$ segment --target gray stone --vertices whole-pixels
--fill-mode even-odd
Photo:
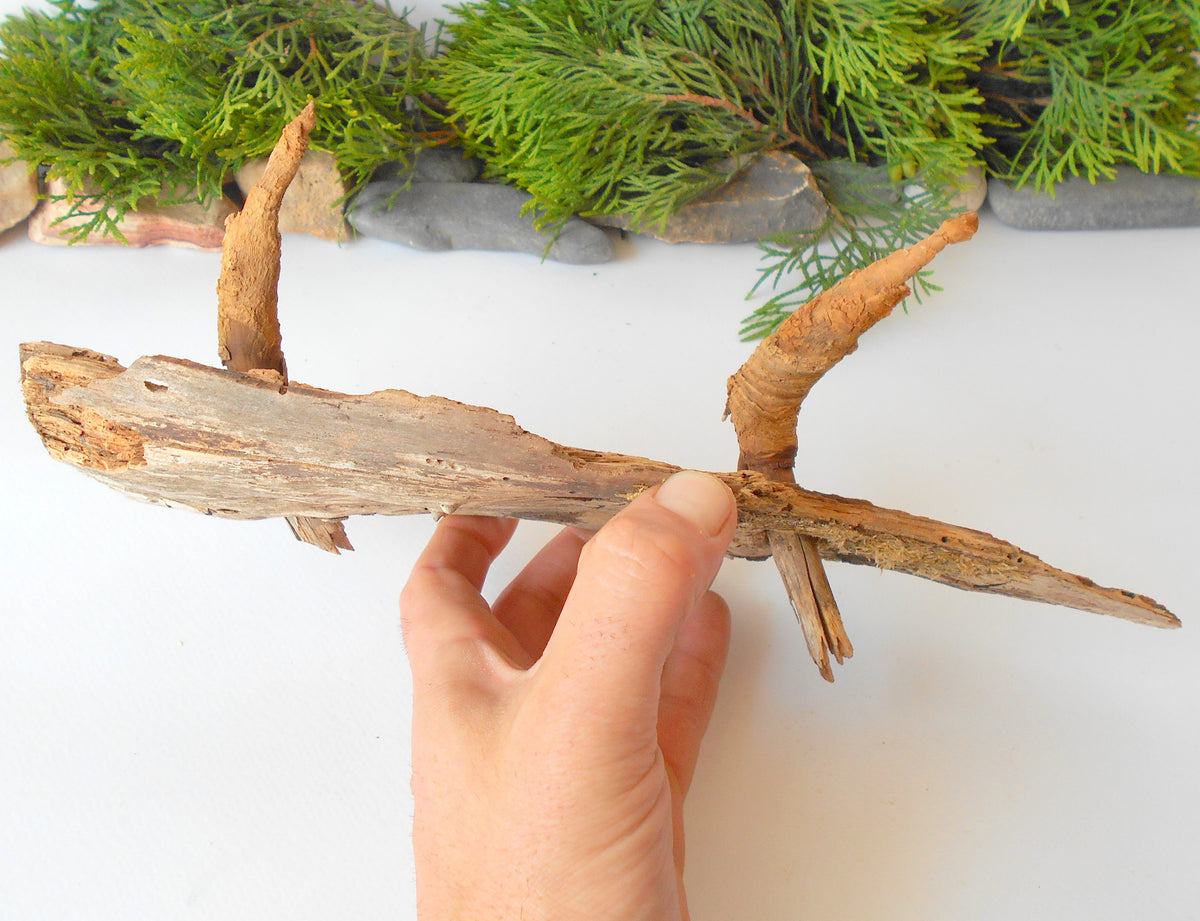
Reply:
[[[372,176],[372,181],[406,180],[410,178],[415,182],[471,182],[478,178],[484,166],[480,160],[465,155],[461,147],[440,146],[420,150],[411,155],[409,162],[393,162],[381,165]]]
[[[1006,224],[1023,229],[1047,230],[1120,229],[1200,225],[1200,179],[1166,174],[1146,174],[1133,167],[1118,167],[1116,179],[1090,183],[1083,177],[1073,177],[1057,185],[1053,195],[1034,191],[1030,185],[1015,190],[1008,183],[989,179],[987,200],[997,217]]]
[[[854,188],[856,197],[860,197],[872,204],[885,207],[899,204],[903,196],[903,186],[891,178],[889,165],[873,166],[845,159],[831,159],[819,163],[820,176],[826,183],[837,188]]]
[[[300,233],[328,240],[338,240],[344,236],[343,201],[348,191],[334,156],[328,152],[310,149],[304,156],[295,176],[286,190],[279,213],[279,231],[287,233]],[[248,161],[236,174],[237,185],[244,196],[256,184],[265,172],[267,158]]]
[[[536,231],[532,217],[520,212],[532,196],[513,187],[487,183],[415,182],[409,185],[400,180],[369,183],[355,199],[346,217],[358,233],[426,250],[470,249],[526,252],[560,262],[580,264],[595,264],[612,260],[613,244],[604,231],[577,218],[569,219],[556,234]]]
[[[828,213],[828,206],[809,169],[801,160],[786,152],[772,151],[756,157],[728,183],[688,203],[662,225],[642,225],[638,232],[669,242],[732,243],[752,242],[783,233],[808,231],[819,227]],[[605,216],[591,219],[596,223],[630,229],[628,221],[621,216]]]
[[[38,183],[36,170],[27,163],[19,160],[15,160],[9,163],[0,163],[0,232],[15,226],[34,212],[38,202]],[[0,162],[14,156],[14,152],[5,142],[0,142]]]

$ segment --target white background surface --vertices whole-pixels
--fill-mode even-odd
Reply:
[[[1183,631],[1159,631],[1089,614],[953,590],[910,577],[832,563],[828,569],[857,652],[828,686],[816,675],[771,564],[730,561],[717,582],[735,612],[732,656],[688,808],[688,889],[696,920],[1192,919],[1200,909],[1200,591],[1196,584],[1197,453],[1200,229],[1054,234],[1012,231],[985,212],[977,239],[938,258],[940,293],[879,325],[816,389],[802,412],[799,478],[805,485],[984,529],[1072,571],[1156,597],[1184,619]],[[409,677],[397,625],[396,596],[432,525],[428,519],[351,519],[348,532],[358,551],[336,558],[294,541],[284,522],[231,522],[134,503],[47,457],[24,417],[17,380],[17,343],[44,338],[132,359],[159,352],[214,364],[216,255],[174,249],[38,248],[19,229],[0,235],[0,346],[9,385],[0,389],[0,587],[0,919],[389,919],[414,917],[408,772]],[[730,469],[737,455],[732,427],[720,422],[725,379],[750,352],[735,336],[758,261],[757,250],[626,242],[611,265],[575,268],[502,253],[425,254],[370,240],[338,245],[286,237],[280,310],[292,378],[352,393],[393,386],[498,407],[529,429],[566,444],[638,454],[705,469]],[[526,524],[494,575],[499,587],[552,530]]]

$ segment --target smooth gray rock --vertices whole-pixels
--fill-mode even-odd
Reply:
[[[900,183],[893,181],[890,177],[890,169],[887,165],[873,166],[845,159],[833,159],[819,162],[817,166],[819,179],[832,187],[841,188],[856,187],[857,195],[874,204],[885,206],[898,205],[903,195],[903,189]]]
[[[483,163],[479,160],[465,155],[461,147],[440,146],[420,150],[413,154],[408,163],[396,162],[388,163],[379,167],[372,176],[372,181],[407,180],[411,177],[412,182],[471,182],[478,178],[482,171]]]
[[[359,233],[426,250],[470,249],[524,252],[556,261],[578,264],[598,264],[613,259],[613,243],[604,231],[577,218],[568,219],[556,235],[535,230],[532,217],[520,212],[532,196],[514,187],[488,183],[426,182],[407,183],[402,180],[369,183],[354,201],[346,218]]]
[[[638,232],[669,242],[732,243],[753,242],[782,233],[807,231],[819,227],[828,213],[828,206],[809,169],[801,160],[786,152],[772,151],[757,156],[727,184],[688,203],[662,225],[646,224],[638,228]],[[620,215],[591,218],[596,223],[630,230],[629,222]]]
[[[1000,221],[1015,227],[1036,230],[1121,229],[1200,225],[1200,179],[1169,174],[1146,174],[1133,167],[1118,167],[1116,179],[1090,183],[1083,177],[1073,177],[1056,186],[1054,195],[1034,191],[1029,185],[1015,190],[1007,183],[989,178],[987,200]]]

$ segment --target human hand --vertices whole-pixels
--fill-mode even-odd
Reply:
[[[535,557],[489,608],[479,592],[489,567],[514,532],[514,521],[453,516],[443,518],[401,596],[402,626],[413,675],[412,778],[418,914],[421,921],[636,921],[688,919],[682,876],[684,855],[682,808],[713,707],[729,641],[729,611],[722,599],[709,590],[736,526],[736,505],[728,488],[714,477],[685,471],[639,497],[592,537],[575,529],[564,530]]]

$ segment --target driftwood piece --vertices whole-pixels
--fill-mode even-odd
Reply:
[[[561,446],[520,428],[509,415],[436,397],[419,397],[396,389],[350,396],[293,383],[283,393],[275,380],[164,357],[143,357],[126,370],[108,355],[46,343],[21,346],[22,383],[29,417],[51,455],[136,498],[230,518],[304,517],[335,518],[361,514],[466,513],[536,519],[596,529],[644,489],[661,482],[680,468],[648,459]],[[740,520],[730,555],[760,559],[770,554],[770,532],[811,536],[822,557],[910,573],[957,587],[1070,606],[1160,627],[1178,627],[1178,620],[1154,600],[1058,570],[1011,544],[981,532],[875,506],[864,501],[821,494],[746,470],[718,475],[733,489]]]
[[[341,522],[353,514],[466,513],[536,519],[596,529],[643,490],[667,479],[678,467],[642,458],[564,447],[525,431],[495,410],[391,390],[356,397],[287,382],[276,299],[280,265],[279,204],[303,154],[315,119],[311,104],[284,131],[262,179],[227,230],[218,299],[218,331],[224,371],[164,356],[139,359],[127,370],[112,357],[46,342],[21,347],[22,382],[28,414],[50,454],[139,499],[232,518],[285,517],[298,537],[332,552],[351,548]],[[908,294],[907,280],[947,244],[970,237],[976,225],[972,214],[948,222],[925,242],[885,257],[797,310],[730,380],[726,414],[733,419],[741,453],[738,472],[720,475],[734,492],[740,516],[730,555],[776,560],[812,655],[825,679],[832,680],[830,653],[839,663],[853,652],[821,563],[823,558],[898,570],[962,588],[1069,606],[1161,627],[1179,626],[1177,618],[1151,599],[1058,570],[1013,545],[980,532],[801,488],[794,482],[797,410],[815,381],[857,345],[858,337]]]
[[[889,314],[910,292],[906,283],[948,245],[970,239],[978,228],[978,215],[969,211],[948,220],[928,238],[911,247],[893,252],[871,265],[849,275],[796,310],[756,348],[750,359],[729,379],[726,413],[735,426],[741,455],[738,466],[791,472],[799,449],[796,423],[801,404],[817,381],[838,362],[856,349],[860,336]]]
[[[729,380],[725,414],[734,424],[739,446],[738,468],[753,470],[780,482],[795,483],[794,468],[798,450],[797,420],[801,404],[817,381],[843,358],[855,350],[862,334],[885,317],[911,292],[906,283],[948,245],[971,239],[978,227],[978,216],[972,211],[950,219],[926,239],[909,248],[898,250],[840,280],[836,285],[801,306],[755,349],[754,353]],[[829,659],[831,653],[839,664],[854,652],[812,538],[782,531],[769,535],[771,550],[815,664],[826,681],[834,680]]]
[[[796,532],[770,531],[767,536],[771,553],[804,636],[807,648],[822,677],[831,682],[834,678],[830,662],[831,653],[839,665],[853,654],[853,648],[847,635],[821,560],[818,546],[813,538]]]

